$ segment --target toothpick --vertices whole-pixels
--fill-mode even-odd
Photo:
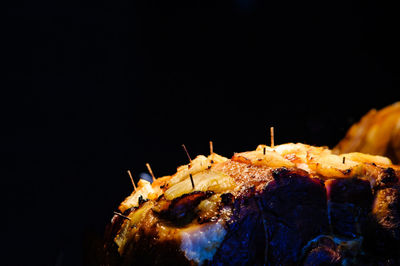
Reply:
[[[345,159],[347,158],[343,157],[342,162],[344,165],[345,163]]]
[[[191,164],[192,162],[192,160],[187,150],[185,145],[183,143],[182,146],[183,147],[190,162]]]
[[[156,179],[149,164],[150,163],[146,163],[146,166],[148,170],[152,177],[153,181],[153,183]]]
[[[183,147],[190,162],[188,166],[188,170],[190,171],[192,161],[190,156],[187,150],[185,145],[183,143],[182,146]],[[192,174],[190,172],[189,174],[192,186],[192,189],[196,188],[195,187]],[[211,143],[209,144],[211,145]],[[209,147],[211,148],[211,146]]]
[[[114,211],[113,213],[125,219],[132,220],[130,218],[118,212]]]
[[[195,187],[192,174],[189,174],[192,186],[192,189],[196,188]]]
[[[130,170],[127,170],[127,172],[129,175],[134,188],[134,190],[135,192],[137,188],[134,181],[131,173]]]
[[[271,144],[271,148],[274,148],[274,127],[270,127],[270,132]]]
[[[210,154],[213,154],[213,142],[211,141],[209,141],[210,149]]]

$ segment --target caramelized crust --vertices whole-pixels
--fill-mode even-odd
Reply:
[[[209,156],[198,156],[190,164],[178,167],[176,175],[161,177],[152,183],[140,181],[136,190],[122,202],[119,208],[122,214],[114,216],[107,230],[105,243],[106,265],[152,265],[170,263],[181,265],[224,265],[229,264],[310,265],[318,260],[335,263],[347,261],[378,261],[384,258],[370,250],[389,250],[399,246],[400,218],[398,206],[400,201],[399,184],[400,167],[392,164],[391,160],[385,157],[359,153],[335,154],[325,147],[316,147],[299,143],[289,143],[272,147],[259,145],[256,150],[235,154],[230,160],[214,153]],[[372,258],[362,255],[367,251],[371,253]],[[330,239],[323,242],[319,239]]]

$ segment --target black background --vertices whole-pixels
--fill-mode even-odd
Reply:
[[[261,1],[257,0],[214,1],[100,1],[84,2],[36,1],[14,2],[9,7],[4,39],[8,81],[5,87],[12,99],[3,97],[2,140],[3,167],[1,180],[2,194],[6,195],[2,241],[6,252],[6,265],[81,265],[90,254],[87,246],[101,238],[105,228],[118,204],[133,191],[126,170],[131,169],[135,176],[146,170],[145,163],[150,163],[156,176],[172,174],[178,165],[188,162],[180,144],[185,143],[191,155],[208,154],[208,140],[214,141],[214,151],[228,157],[234,152],[254,149],[257,145],[268,141],[270,125],[275,127],[275,143],[301,142],[332,147],[343,137],[348,127],[372,108],[380,108],[399,100],[400,77],[398,29],[400,20],[394,6],[384,1]]]

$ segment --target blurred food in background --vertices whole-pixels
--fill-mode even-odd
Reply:
[[[382,155],[390,158],[394,164],[398,164],[400,161],[400,101],[385,107],[380,110],[372,109],[360,119],[360,121],[351,126],[342,140],[334,147],[333,151],[338,154],[353,152],[359,152],[377,155]]]

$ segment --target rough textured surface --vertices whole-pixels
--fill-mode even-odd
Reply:
[[[194,160],[198,187],[182,194],[178,188],[188,190],[191,165],[179,167],[176,175],[164,177],[153,185],[149,198],[134,196],[141,200],[121,214],[114,216],[107,230],[103,255],[105,265],[278,265],[396,265],[400,259],[400,202],[399,167],[391,164],[386,158],[360,154],[334,156],[329,149],[301,144],[286,144],[273,148],[261,145],[254,151],[236,154],[230,160],[217,156]],[[166,188],[180,196],[169,199],[163,193]],[[341,174],[343,169],[349,169],[345,174]],[[205,178],[199,181],[199,175]]]

